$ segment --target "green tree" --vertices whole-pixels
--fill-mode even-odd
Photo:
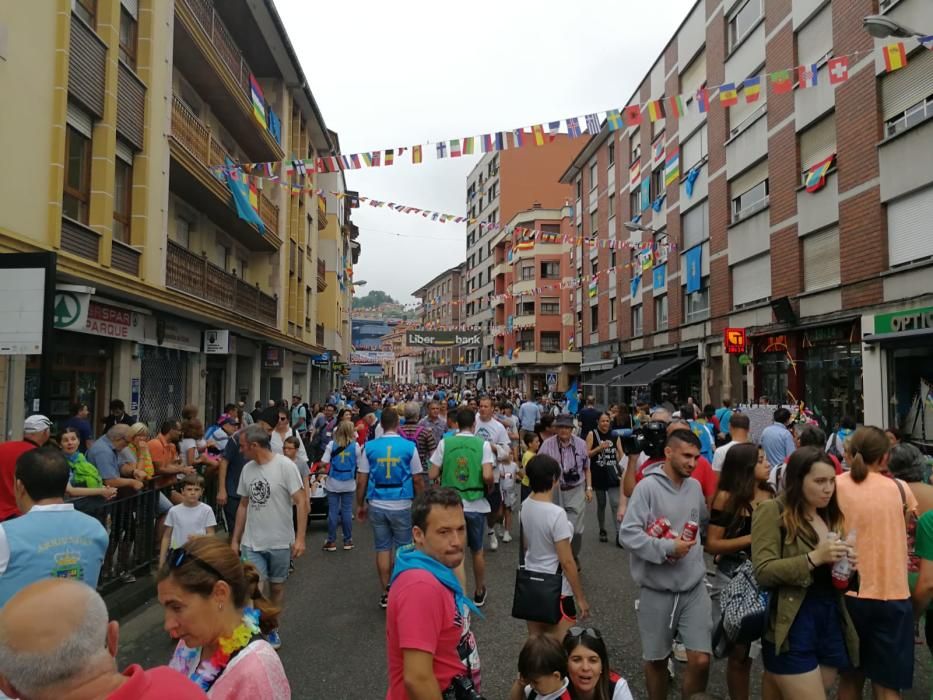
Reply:
[[[354,297],[353,303],[353,307],[359,309],[372,309],[384,304],[398,304],[393,298],[385,292],[380,290],[373,290],[364,296],[360,297]]]

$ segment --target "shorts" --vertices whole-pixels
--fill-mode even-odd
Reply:
[[[486,531],[486,520],[487,514],[483,513],[469,512],[464,513],[466,522],[467,536],[467,543],[470,550],[475,553],[483,551],[484,545],[484,539]]]
[[[396,511],[383,509],[378,507],[369,506],[369,519],[373,530],[376,552],[391,551],[412,543],[412,530],[411,511],[408,509]]]
[[[644,661],[657,661],[666,659],[670,656],[675,634],[689,651],[711,653],[712,622],[711,617],[711,603],[705,580],[701,580],[693,589],[677,593],[641,587],[637,607],[637,616]]]
[[[844,622],[840,614],[838,597],[834,595],[823,595],[807,593],[792,624],[787,637],[788,650],[778,654],[773,642],[762,640],[763,667],[769,672],[778,675],[793,675],[807,673],[821,666],[843,670],[851,668],[843,630]]]
[[[241,546],[241,555],[247,561],[255,565],[259,572],[261,579],[275,584],[284,583],[288,577],[291,554],[290,548],[257,551],[245,546]]]
[[[488,490],[486,497],[491,509],[491,513],[495,514],[499,511],[502,505],[503,501],[499,483],[494,483],[491,489]]]
[[[576,622],[577,618],[577,611],[575,605],[575,600],[573,596],[563,596],[562,594],[560,601],[560,605],[562,620],[566,620],[570,622]]]
[[[859,637],[860,670],[871,681],[886,688],[901,690],[911,688],[914,668],[914,621],[910,599],[883,601],[846,596],[847,608]]]
[[[503,486],[501,489],[501,496],[503,504],[507,509],[512,510],[517,506],[518,501],[515,484],[513,484],[509,487]]]

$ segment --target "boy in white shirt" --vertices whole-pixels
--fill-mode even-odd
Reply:
[[[513,458],[511,458],[499,464],[500,476],[499,485],[502,497],[504,519],[502,541],[505,543],[512,542],[512,537],[510,533],[512,521],[512,515],[518,503],[517,487],[516,483],[518,467]]]
[[[194,536],[213,535],[216,527],[216,521],[213,509],[200,501],[204,490],[204,478],[196,473],[186,475],[182,481],[182,502],[169,510],[165,520],[160,549],[160,566],[165,562],[169,551],[182,547]]]

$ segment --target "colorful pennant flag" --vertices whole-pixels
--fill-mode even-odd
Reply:
[[[830,59],[828,63],[828,71],[830,83],[834,85],[848,80],[849,61],[848,56],[841,56]]]
[[[883,54],[886,72],[891,72],[903,68],[907,63],[907,58],[904,42],[897,42],[883,46]]]
[[[608,110],[606,114],[607,125],[610,132],[623,128],[623,122],[619,110],[612,109],[614,110]]]
[[[351,154],[351,161],[353,169],[358,169],[361,167],[361,163],[358,154]]]
[[[688,172],[685,181],[685,189],[688,199],[692,197],[694,190],[695,182],[699,175],[700,170],[700,166],[695,166]]]
[[[664,148],[664,135],[662,134],[652,145],[652,163],[654,167],[663,164],[665,159]]]
[[[257,120],[264,128],[268,128],[266,119],[265,102],[263,93],[255,77],[250,73],[249,78],[250,90],[254,116]]]
[[[589,114],[585,116],[585,121],[587,132],[592,135],[598,134],[601,129],[599,118],[597,114]]]
[[[544,145],[545,141],[543,125],[532,125],[532,134],[534,139],[535,145],[540,146]]]
[[[576,138],[581,136],[581,131],[578,118],[574,117],[566,120],[567,130],[568,128],[568,134],[570,138]]]
[[[643,179],[641,185],[641,206],[643,211],[651,205],[650,198],[650,176]]]
[[[649,120],[653,123],[665,117],[665,114],[662,100],[653,100],[648,103],[647,110],[649,116]]]
[[[812,87],[816,87],[818,84],[818,80],[819,64],[812,64],[809,66],[798,66],[798,87],[801,89]]]
[[[720,86],[720,90],[719,95],[722,106],[729,107],[736,105],[738,102],[737,92],[734,83],[728,83]]]
[[[553,121],[548,123],[548,141],[553,142],[555,141],[560,132],[561,121]]]
[[[482,137],[482,152],[485,153],[491,152],[496,149],[494,149],[493,134],[484,134]]]
[[[496,132],[494,140],[495,142],[495,150],[500,151],[505,150],[506,146],[504,134],[503,132]]]
[[[808,170],[805,181],[806,191],[811,193],[819,191],[825,186],[826,176],[832,165],[835,158],[835,154],[833,154],[813,166]]]
[[[709,90],[705,87],[701,87],[696,93],[696,100],[698,112],[702,114],[708,112],[710,103],[709,100]]]
[[[458,139],[451,139],[449,149],[451,159],[452,158],[461,157],[460,140]]]
[[[785,94],[791,92],[793,88],[793,83],[790,70],[785,69],[785,70],[778,71],[770,73],[770,79],[772,91],[776,94]]]
[[[588,297],[593,298],[597,296],[598,292],[598,281],[594,278],[590,280],[588,287]]]
[[[675,148],[668,152],[667,158],[665,164],[664,176],[665,186],[668,186],[675,182],[679,179],[680,172],[679,163],[679,149]]]
[[[519,148],[523,146],[523,137],[524,133],[523,129],[517,129],[512,131],[513,137],[514,148]]]
[[[422,164],[422,145],[416,145],[412,147],[412,164]]]
[[[638,184],[640,176],[640,158],[634,161],[630,167],[630,178],[629,182],[630,188],[635,188]]]
[[[743,81],[743,93],[746,103],[750,104],[756,102],[760,97],[760,83],[761,81],[759,76],[754,76]]]
[[[471,137],[464,137],[462,143],[462,155],[472,155],[474,152],[474,137],[470,136]]]
[[[679,94],[668,98],[668,114],[677,117],[682,117],[686,112],[683,100]]]
[[[917,37],[918,42],[927,49],[933,50],[933,35],[929,35],[925,36]]]
[[[626,125],[630,127],[640,125],[643,119],[641,107],[640,105],[629,105],[624,108],[623,113],[623,117]]]

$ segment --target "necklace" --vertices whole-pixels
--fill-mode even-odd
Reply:
[[[208,691],[227,666],[233,656],[249,644],[254,635],[259,634],[259,610],[252,608],[245,608],[241,623],[227,636],[219,638],[216,650],[210,659],[200,659],[195,668],[191,671],[191,662],[200,656],[203,648],[190,649],[181,645],[176,651],[169,666],[184,673],[204,691]]]

